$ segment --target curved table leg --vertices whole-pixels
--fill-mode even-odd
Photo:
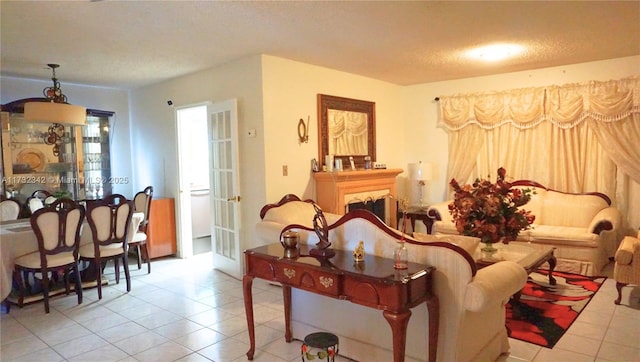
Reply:
[[[250,350],[246,353],[248,360],[253,360],[254,355],[255,351],[255,335],[252,296],[251,288],[252,288],[253,277],[246,274],[243,278],[243,292],[245,308],[246,317],[247,321],[249,338],[250,342]]]
[[[393,362],[403,362],[405,357],[406,335],[406,331],[410,316],[412,311],[408,310],[400,313],[394,313],[384,310],[383,315],[391,327],[393,343]]]
[[[428,361],[435,362],[437,357],[438,336],[439,330],[439,301],[438,297],[432,294],[426,301],[427,305],[428,314],[429,322],[429,329],[428,333],[429,338],[429,342]]]

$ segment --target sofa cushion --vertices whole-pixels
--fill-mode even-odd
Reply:
[[[270,221],[287,224],[299,224],[304,226],[313,227],[313,219],[315,215],[315,211],[312,204],[300,201],[292,201],[275,208],[270,209],[264,216],[263,221]]]
[[[601,210],[609,206],[605,200],[598,196],[585,194],[581,195],[567,194],[550,190],[545,194],[542,213],[544,216],[544,225],[551,225],[587,228],[597,213]]]
[[[514,188],[523,189],[529,189],[533,190],[530,201],[526,204],[519,208],[532,212],[530,213],[535,216],[534,224],[543,224],[544,222],[543,205],[547,190],[541,188],[537,188],[526,186],[514,186]]]
[[[440,235],[433,235],[416,232],[414,232],[413,237],[417,240],[423,242],[448,242],[458,246],[465,250],[468,253],[473,256],[479,244],[480,240],[479,238],[467,236],[457,235],[448,235],[444,234]]]
[[[599,236],[588,231],[588,229],[579,227],[554,226],[546,225],[539,225],[529,231],[530,241],[535,242],[545,241],[549,242],[551,241],[558,244],[573,245],[584,247],[598,247],[599,241]]]

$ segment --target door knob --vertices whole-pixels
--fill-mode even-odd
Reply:
[[[227,199],[227,201],[239,202],[241,199],[242,198],[238,195],[239,196],[235,196]]]

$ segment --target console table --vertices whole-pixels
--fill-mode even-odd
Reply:
[[[245,251],[246,271],[243,280],[243,289],[245,308],[251,347],[246,354],[249,360],[253,359],[255,348],[255,338],[252,293],[252,284],[254,277],[281,283],[283,291],[285,322],[285,340],[290,343],[292,339],[291,324],[291,287],[326,296],[349,301],[353,303],[381,310],[392,330],[394,362],[405,361],[406,330],[411,314],[410,309],[426,301],[429,317],[429,361],[436,361],[439,315],[439,306],[437,297],[432,292],[433,267],[410,262],[407,270],[398,271],[393,268],[393,260],[366,254],[364,263],[354,263],[352,251],[335,250],[336,255],[329,259],[320,259],[308,256],[309,250],[307,245],[301,245],[298,258],[284,258],[284,249],[279,242]]]

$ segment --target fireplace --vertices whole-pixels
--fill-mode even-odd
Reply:
[[[358,209],[363,209],[371,212],[379,218],[387,223],[387,215],[389,215],[389,207],[388,203],[393,201],[391,195],[385,195],[385,196],[378,198],[369,197],[363,200],[355,198],[351,200],[349,200],[345,206],[346,208],[345,212],[347,212]]]
[[[367,208],[368,200],[372,200],[378,204],[378,213],[374,212],[388,225],[395,228],[397,221],[395,217],[397,210],[396,178],[398,174],[403,173],[403,169],[383,169],[379,170],[367,170],[324,172],[317,172],[313,174],[316,184],[316,201],[324,211],[341,215],[351,210],[349,205],[353,203],[362,203]]]

